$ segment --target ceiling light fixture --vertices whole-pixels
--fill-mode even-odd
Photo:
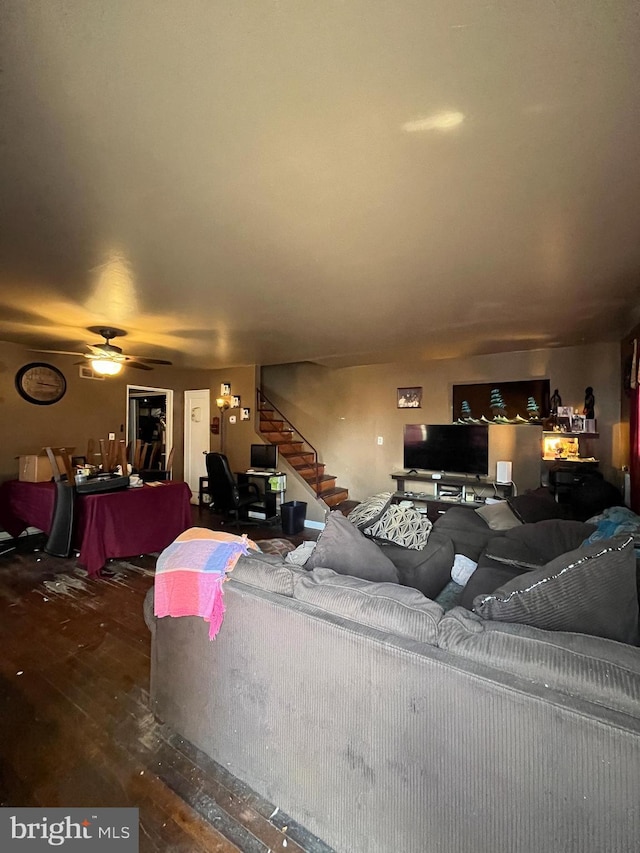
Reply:
[[[109,359],[103,359],[97,358],[90,361],[93,370],[100,375],[109,376],[114,376],[120,373],[123,363]]]

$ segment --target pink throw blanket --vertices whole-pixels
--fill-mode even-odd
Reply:
[[[154,612],[157,617],[201,616],[210,623],[209,636],[212,640],[220,629],[225,611],[222,586],[228,572],[232,570],[240,556],[248,553],[250,548],[257,549],[256,545],[245,536],[240,537],[225,533],[198,528],[191,528],[178,536],[174,542],[162,551],[157,561],[154,598]]]

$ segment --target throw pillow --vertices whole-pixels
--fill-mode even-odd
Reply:
[[[366,536],[394,543],[406,548],[420,550],[425,547],[432,527],[432,522],[425,516],[412,507],[402,507],[398,505],[390,505],[379,520],[364,530]]]
[[[522,522],[515,514],[512,510],[507,501],[500,501],[500,502],[486,505],[478,508],[474,511],[486,522],[490,529],[495,530],[508,530],[516,526],[520,526]]]
[[[512,579],[489,595],[477,597],[473,603],[475,612],[484,619],[520,623],[544,629],[589,634],[636,645],[638,638],[638,602],[636,594],[636,567],[632,538],[616,537],[604,542],[578,548],[553,560],[543,567]]]
[[[383,492],[366,499],[351,510],[347,517],[349,521],[361,530],[363,530],[378,520],[389,506],[392,498],[392,492]]]
[[[508,498],[507,501],[516,516],[524,523],[534,523],[549,519],[567,517],[567,509],[563,505],[558,503],[548,495],[542,495],[531,492]]]
[[[338,573],[378,582],[398,582],[398,576],[395,566],[380,550],[375,543],[368,539],[340,511],[332,511],[329,516],[324,529],[317,540],[315,549],[305,565],[307,571],[319,567],[330,568]]]

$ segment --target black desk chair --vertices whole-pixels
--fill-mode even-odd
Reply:
[[[257,522],[247,522],[248,505],[260,503],[261,498],[257,487],[254,483],[238,484],[231,472],[227,458],[224,454],[214,452],[206,453],[206,466],[208,478],[208,491],[211,497],[211,508],[218,513],[235,515],[235,525],[240,527],[241,511],[244,510],[242,518],[244,524]]]

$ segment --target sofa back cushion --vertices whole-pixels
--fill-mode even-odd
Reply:
[[[277,593],[289,597],[293,597],[294,579],[301,570],[293,566],[283,564],[283,559],[270,555],[244,556],[239,559],[229,577],[233,581],[249,586]]]
[[[436,603],[426,598],[417,590],[395,584],[370,582],[359,578],[340,575],[330,569],[318,568],[309,573],[297,575],[294,586],[294,598],[311,604],[325,612],[368,626],[389,634],[407,637],[418,642],[435,645],[438,625],[444,610]]]
[[[578,548],[552,560],[542,568],[527,572],[509,581],[489,595],[478,596],[473,603],[473,610],[484,619],[520,623],[544,629],[584,633],[632,644],[636,644],[638,639],[638,601],[636,593],[636,565],[632,538],[616,537],[609,540]]]
[[[329,568],[339,573],[378,582],[398,582],[398,576],[395,566],[381,551],[374,542],[368,539],[340,511],[332,511],[329,516],[324,529],[318,538],[315,549],[305,565],[307,571],[320,567]]]
[[[510,673],[547,688],[640,718],[640,654],[636,648],[606,639],[580,634],[544,631],[530,626],[487,621],[461,607],[457,607],[445,614],[438,627],[438,646],[461,657],[494,668],[502,673]]]
[[[434,529],[431,533],[425,547],[420,550],[409,549],[390,542],[378,541],[378,547],[393,563],[398,573],[399,583],[417,589],[427,598],[435,599],[451,579],[451,571],[454,561],[454,548],[450,538]]]
[[[494,539],[489,542],[479,563],[485,557],[514,565],[521,564],[524,570],[542,567],[552,560],[581,546],[594,529],[592,525],[577,521],[553,519],[532,523],[524,524],[505,532],[504,536]]]

